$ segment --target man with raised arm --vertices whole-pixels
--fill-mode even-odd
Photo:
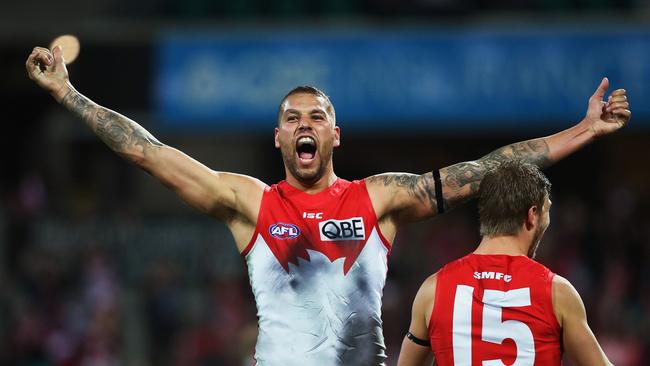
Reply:
[[[477,249],[471,254],[449,263],[423,283],[413,303],[411,324],[402,346],[397,366],[417,366],[432,365],[428,358],[432,353],[437,366],[469,365],[560,365],[564,349],[576,366],[598,366],[611,365],[598,343],[587,322],[585,308],[580,296],[570,283],[541,264],[533,260],[543,235],[550,222],[550,183],[536,166],[511,160],[486,174],[480,184],[478,208],[482,239]]]
[[[232,233],[238,248],[247,261],[250,281],[258,309],[259,329],[255,358],[260,365],[382,365],[386,357],[381,325],[381,297],[387,270],[387,257],[398,226],[431,217],[450,209],[475,195],[483,175],[507,160],[518,159],[545,167],[565,157],[598,137],[620,129],[629,121],[630,113],[624,90],[616,90],[607,102],[602,101],[609,82],[604,78],[590,101],[587,116],[575,126],[554,135],[505,146],[475,161],[461,163],[423,174],[387,173],[352,182],[337,177],[333,171],[332,152],[340,143],[340,128],[336,126],[334,107],[324,93],[314,87],[297,87],[281,100],[274,144],[282,152],[287,180],[270,186],[253,177],[212,170],[177,150],[161,143],[137,123],[92,101],[75,90],[71,84],[59,48],[49,49],[36,47],[25,62],[29,76],[70,111],[76,114],[114,151],[142,168],[176,193],[191,206],[224,222]]]

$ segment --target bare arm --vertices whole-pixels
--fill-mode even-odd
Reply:
[[[389,217],[392,222],[399,223],[420,220],[451,209],[477,195],[479,185],[485,173],[492,170],[506,160],[521,160],[544,168],[566,157],[592,141],[597,137],[616,131],[628,122],[631,114],[624,89],[615,90],[606,103],[602,100],[609,83],[605,77],[589,102],[589,107],[585,118],[575,126],[550,136],[515,143],[498,149],[474,161],[463,162],[446,167],[439,170],[441,181],[443,210],[439,207],[435,192],[436,186],[432,172],[420,175],[403,173],[388,173],[367,178],[368,189],[380,220]]]
[[[60,102],[69,110],[79,116],[108,147],[126,159],[134,163],[153,176],[175,192],[190,205],[205,213],[224,219],[237,212],[237,188],[246,187],[246,181],[253,179],[246,177],[228,173],[216,172],[178,150],[163,144],[137,123],[120,114],[95,103],[69,86]]]
[[[480,182],[485,173],[495,168],[501,163],[510,159],[521,159],[543,167],[550,165],[549,148],[546,138],[541,138],[508,145],[492,152],[477,160],[459,163],[440,169],[440,174],[444,211],[450,210],[459,204],[473,197],[477,193]],[[432,171],[421,175],[405,173],[389,173],[368,177],[367,182],[371,196],[374,192],[380,202],[383,197],[389,198],[385,201],[384,214],[396,214],[395,221],[404,222],[420,220],[440,213],[435,191],[436,187]],[[384,194],[387,190],[391,194]]]
[[[79,116],[106,145],[123,157],[139,166],[175,192],[190,205],[203,212],[227,221],[236,219],[254,221],[256,213],[255,199],[261,199],[264,184],[252,178],[236,174],[216,172],[174,148],[164,145],[137,123],[120,114],[95,103],[74,89],[68,79],[68,74],[59,49],[54,49],[52,53],[46,49],[36,47],[28,59],[26,66],[30,77],[52,94],[54,98],[72,112]],[[246,202],[241,197],[249,198]]]
[[[411,334],[421,340],[425,340],[429,341],[429,321],[435,299],[436,275],[434,274],[427,279],[420,288],[414,300],[412,308],[412,316],[409,331]],[[416,366],[431,365],[433,356],[431,348],[417,344],[406,337],[404,337],[397,364],[399,366]]]
[[[598,343],[587,322],[585,307],[580,296],[570,282],[556,274],[553,281],[553,305],[556,316],[562,328],[562,335],[563,347],[575,365],[579,366],[586,365],[594,366],[605,365],[612,365]]]

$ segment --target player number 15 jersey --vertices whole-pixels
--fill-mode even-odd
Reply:
[[[554,274],[546,267],[525,256],[487,255],[470,254],[445,266],[438,272],[435,299],[429,327],[429,333],[432,349],[438,365],[471,366],[475,365],[486,366],[512,365],[519,366],[548,365],[561,365],[560,334],[561,330],[554,313],[552,302],[552,281]]]

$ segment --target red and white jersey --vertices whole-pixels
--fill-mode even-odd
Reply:
[[[255,358],[259,365],[382,365],[386,358],[381,319],[381,299],[387,271],[387,259],[391,246],[380,232],[375,214],[364,181],[346,181],[339,178],[331,187],[317,194],[308,194],[293,187],[284,181],[266,188],[263,196],[255,234],[242,254],[247,262],[250,281],[258,309],[259,327]]]
[[[548,268],[525,256],[491,255],[471,254],[446,265],[438,272],[434,304],[429,326],[431,347],[439,366],[488,366],[507,365],[524,366],[561,364],[560,327],[555,316],[552,303],[552,282],[554,275]]]

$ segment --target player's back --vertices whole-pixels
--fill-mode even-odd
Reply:
[[[552,282],[554,274],[547,268],[525,256],[485,255],[471,254],[446,265],[438,272],[435,297],[429,328],[431,346],[438,365],[483,365],[487,366],[506,365],[561,365],[560,334],[561,330],[554,313],[552,301]]]

